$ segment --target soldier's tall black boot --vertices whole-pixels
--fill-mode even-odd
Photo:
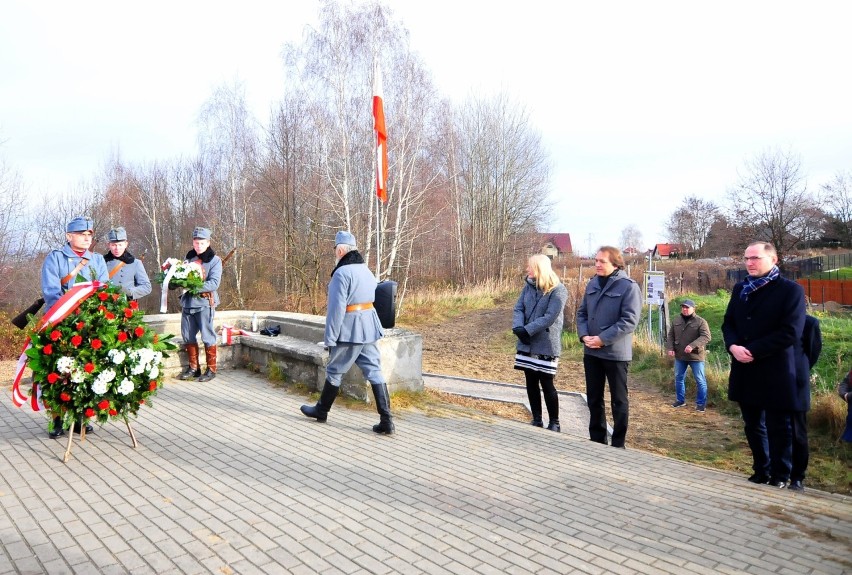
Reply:
[[[327,422],[327,415],[331,408],[333,403],[337,396],[339,391],[339,386],[334,386],[327,379],[322,389],[319,400],[314,406],[302,405],[300,409],[302,413],[308,417],[313,417],[319,422]]]
[[[65,435],[65,430],[64,430],[61,417],[53,417],[53,430],[49,432],[49,437],[54,438],[60,437]]]
[[[377,433],[391,435],[395,429],[390,410],[390,400],[386,383],[378,384],[371,384],[371,386],[375,400],[377,410],[380,416],[380,422],[372,427],[373,431]]]

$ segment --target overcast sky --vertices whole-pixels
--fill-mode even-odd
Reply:
[[[510,3],[476,0],[388,0],[411,33],[411,40],[443,92],[460,103],[468,95],[505,91],[525,105],[552,158],[552,196],[558,201],[550,231],[570,233],[576,250],[586,252],[602,244],[618,242],[622,228],[638,225],[646,248],[665,239],[663,223],[686,195],[696,195],[722,203],[747,159],[769,148],[793,151],[801,157],[810,188],[815,190],[840,170],[852,170],[852,3],[843,1],[604,2],[537,0]],[[94,177],[115,150],[130,164],[195,154],[197,113],[216,87],[240,79],[257,118],[265,122],[271,104],[282,95],[281,45],[300,39],[304,26],[316,22],[318,4],[315,0],[212,2],[150,0],[146,2],[40,2],[0,0],[0,142],[0,157],[21,174],[33,193],[59,193]],[[389,147],[394,126],[388,117]]]

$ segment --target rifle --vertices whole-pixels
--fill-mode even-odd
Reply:
[[[222,257],[222,262],[223,266],[233,255],[237,248],[235,245],[235,247],[231,249],[229,253],[223,258]]]
[[[11,320],[12,324],[19,329],[24,329],[28,323],[28,316],[37,312],[45,303],[45,299],[40,297],[34,301],[35,302]]]

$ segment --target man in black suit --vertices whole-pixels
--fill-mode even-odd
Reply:
[[[749,276],[734,287],[722,324],[722,331],[726,348],[732,357],[728,393],[729,399],[740,404],[747,441],[752,452],[754,473],[748,480],[757,483],[767,483],[783,489],[792,478],[794,420],[810,408],[810,393],[808,360],[802,348],[802,337],[805,324],[805,300],[803,288],[796,283],[780,276],[776,248],[767,242],[752,242],[743,255]],[[797,466],[796,472],[803,476],[793,478],[799,488],[805,471]],[[801,459],[801,453],[797,452],[797,464]],[[797,433],[802,431],[799,424],[795,429]]]

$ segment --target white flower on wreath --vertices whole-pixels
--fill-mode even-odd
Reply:
[[[134,385],[132,381],[126,378],[124,378],[119,385],[117,392],[123,395],[127,395],[133,391]]]
[[[111,359],[113,363],[117,365],[123,363],[126,358],[126,354],[124,351],[117,349],[111,349],[108,353],[109,358]]]
[[[150,369],[149,374],[149,378],[151,379],[155,379],[158,377],[159,373],[159,368],[155,365]]]
[[[85,379],[87,375],[85,371],[76,366],[71,372],[70,378],[73,383],[82,383]]]
[[[97,395],[103,395],[107,390],[108,386],[108,382],[99,376],[91,385],[92,392]]]
[[[70,374],[75,365],[75,362],[73,358],[67,356],[63,356],[58,359],[56,365],[57,371],[62,374]]]

